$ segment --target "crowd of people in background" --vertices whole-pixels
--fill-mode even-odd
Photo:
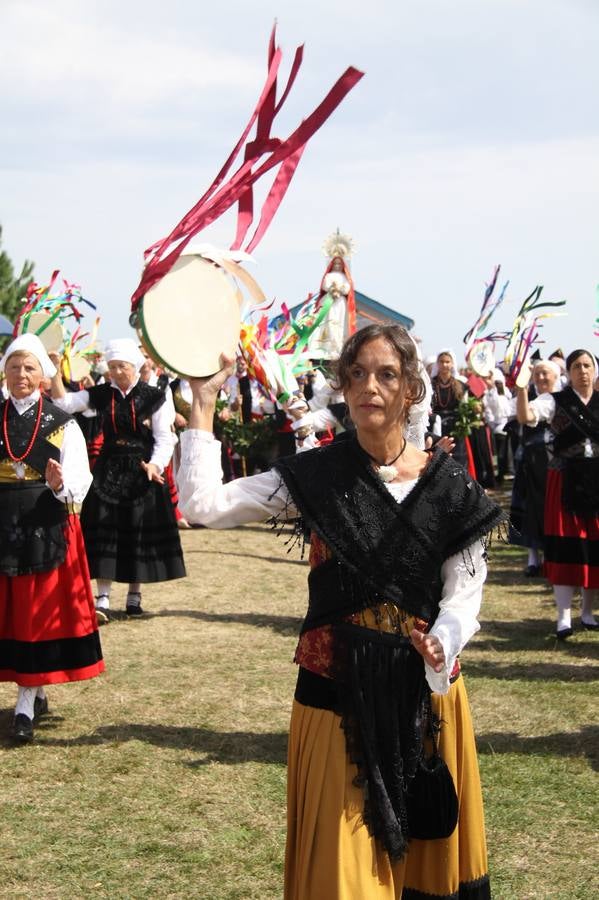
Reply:
[[[424,361],[432,386],[426,442],[429,447],[439,443],[488,491],[511,489],[509,541],[528,549],[523,578],[546,577],[554,587],[557,615],[556,636],[562,641],[573,634],[571,611],[575,589],[581,590],[581,624],[584,629],[597,629],[593,606],[599,575],[594,547],[599,538],[599,507],[594,464],[599,456],[599,423],[596,360],[589,351],[576,350],[565,358],[562,352],[531,360],[531,383],[526,389],[509,389],[500,365],[483,377],[458,364],[453,351],[445,349]],[[3,365],[2,393],[9,411],[24,391],[61,417],[73,415],[79,427],[71,424],[87,448],[85,485],[71,485],[69,498],[81,504],[81,524],[91,578],[96,579],[95,614],[98,626],[111,621],[111,588],[114,581],[127,584],[125,611],[131,618],[142,614],[142,584],[179,578],[186,575],[178,530],[191,527],[179,510],[176,477],[180,461],[179,438],[188,426],[193,394],[188,380],[160,370],[134,339],[111,340],[82,383],[67,382],[61,374],[61,359],[35,347],[24,348],[39,364],[39,386],[23,384],[14,395],[8,366]],[[325,446],[353,427],[331,363],[317,361],[297,379],[302,406],[276,402],[250,374],[244,357],[238,357],[234,372],[220,389],[213,428],[220,441],[224,482],[270,469],[277,459],[317,446]],[[24,351],[16,339],[5,354],[5,363]],[[53,489],[45,470],[37,472],[37,480]],[[18,664],[5,670],[5,680],[15,679]],[[7,576],[22,573],[18,567],[3,569]],[[36,686],[40,702],[44,697],[42,684]],[[33,710],[29,697],[26,716]]]

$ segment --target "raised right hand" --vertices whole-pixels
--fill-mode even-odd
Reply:
[[[229,377],[233,374],[235,362],[235,358],[224,353],[220,354],[221,369],[208,377],[190,378],[189,382],[194,399],[198,399],[203,405],[207,403],[215,402],[219,392]]]
[[[229,377],[233,374],[235,361],[233,357],[224,353],[220,355],[221,369],[212,375],[199,378],[189,378],[193,398],[189,424],[190,429],[212,430],[212,421],[217,398],[219,392]]]

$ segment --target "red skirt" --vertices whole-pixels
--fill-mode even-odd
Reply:
[[[544,574],[552,584],[575,586],[587,588],[599,588],[599,516],[582,516],[571,513],[564,509],[562,498],[563,475],[561,471],[549,469],[547,475],[544,522],[544,545],[545,551]]]
[[[83,680],[100,674],[104,668],[85,548],[78,516],[69,515],[66,524],[67,548],[65,560],[57,569],[29,575],[9,576],[0,573],[0,681],[11,681],[26,687]]]

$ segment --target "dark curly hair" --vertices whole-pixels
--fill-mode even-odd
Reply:
[[[356,332],[346,340],[334,368],[336,390],[344,390],[349,386],[350,382],[349,370],[356,360],[362,347],[369,342],[379,338],[386,340],[397,356],[401,365],[401,374],[407,385],[406,399],[411,403],[418,403],[424,399],[426,392],[425,384],[420,374],[420,365],[415,344],[405,328],[398,325],[381,325],[374,324],[365,327]]]

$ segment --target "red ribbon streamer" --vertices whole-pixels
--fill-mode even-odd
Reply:
[[[280,48],[275,48],[275,28],[272,29],[269,44],[267,77],[260,98],[240,139],[208,190],[167,236],[147,249],[144,255],[148,262],[132,298],[132,312],[136,309],[143,295],[168,272],[193,237],[213,222],[235,203],[239,203],[237,230],[232,249],[240,249],[253,220],[253,185],[272,168],[280,166],[262,208],[259,222],[252,237],[246,246],[247,252],[251,252],[262,238],[284,197],[308,141],[330,116],[348,93],[364,74],[350,66],[338,80],[321,103],[285,141],[270,135],[273,122],[290,92],[303,61],[303,47],[297,47],[289,77],[281,99],[276,103],[277,76],[282,56]],[[245,144],[244,161],[234,174],[223,184],[234,160],[243,146],[254,123],[256,123],[256,139]],[[263,156],[267,157],[258,167],[254,168]]]

